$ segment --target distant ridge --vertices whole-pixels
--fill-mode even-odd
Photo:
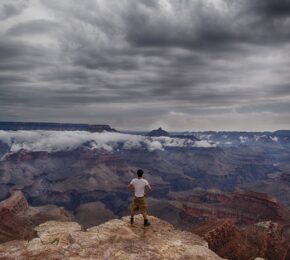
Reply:
[[[108,125],[83,124],[61,123],[57,123],[37,122],[0,122],[0,130],[8,130],[12,131],[25,130],[51,130],[62,131],[66,130],[71,131],[80,131],[99,132],[107,131],[110,132],[117,132],[116,130],[112,128]]]
[[[160,127],[157,129],[155,129],[146,134],[146,136],[157,137],[163,137],[161,136],[176,138],[187,139],[191,139],[193,141],[197,141],[201,140],[199,139],[194,135],[191,133],[170,133],[164,130]]]
[[[158,137],[163,136],[169,136],[169,133],[168,132],[164,130],[160,127],[160,128],[153,130],[146,135],[149,136]]]
[[[279,131],[275,131],[274,133],[276,136],[285,137],[289,137],[290,135],[290,130],[277,130]]]

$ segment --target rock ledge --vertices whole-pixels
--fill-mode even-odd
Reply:
[[[36,227],[35,229],[37,233],[36,237],[29,241],[11,241],[0,245],[0,259],[127,259],[198,259],[200,260],[205,259],[209,260],[222,259],[209,249],[207,243],[200,237],[192,233],[174,229],[172,225],[155,217],[148,217],[153,226],[142,228],[143,220],[141,215],[135,216],[135,223],[131,227],[128,216],[121,219],[115,219],[89,229],[82,231],[80,225],[74,222],[66,222],[48,221]]]

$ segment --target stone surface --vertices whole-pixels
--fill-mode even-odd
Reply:
[[[135,217],[135,222],[132,226],[129,222],[129,217],[111,220],[103,224],[87,229],[87,231],[82,231],[80,226],[74,222],[62,222],[50,221],[42,224],[35,228],[38,236],[29,241],[14,241],[0,244],[0,259],[121,259],[175,259],[190,259],[207,260],[222,259],[209,249],[207,243],[200,237],[192,233],[174,229],[172,225],[155,217],[148,217],[151,223],[150,227],[143,228],[143,218],[139,215]]]

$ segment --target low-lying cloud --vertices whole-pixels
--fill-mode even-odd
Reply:
[[[129,134],[104,132],[102,133],[94,133],[83,131],[51,131],[37,130],[35,131],[0,131],[0,141],[7,144],[10,148],[10,153],[14,153],[22,149],[29,151],[42,151],[53,152],[76,149],[78,146],[84,145],[89,149],[103,149],[109,151],[114,151],[120,149],[145,149],[149,151],[162,150],[166,149],[168,147],[203,147],[207,148],[216,146],[214,144],[204,140],[198,141],[195,142],[189,139],[185,139],[166,137],[151,137]]]

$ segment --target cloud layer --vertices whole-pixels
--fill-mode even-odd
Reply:
[[[203,130],[207,129],[220,130],[272,130],[290,127],[290,75],[290,6],[287,0],[276,1],[268,0],[239,0],[235,1],[221,0],[137,0],[126,0],[122,1],[106,0],[61,1],[53,0],[3,0],[0,5],[0,117],[4,120],[106,123],[120,129],[148,129],[162,125],[170,130]]]
[[[215,143],[204,140],[194,142],[189,139],[184,139],[165,137],[149,137],[138,135],[115,133],[106,132],[102,133],[94,133],[83,131],[46,131],[42,130],[32,131],[4,131],[0,130],[0,141],[7,144],[10,148],[10,153],[16,152],[22,149],[30,151],[43,151],[52,152],[75,149],[80,146],[83,145],[90,149],[104,149],[108,151],[113,151],[119,149],[145,149],[149,151],[163,150],[167,147],[205,147],[203,148],[215,147]]]

